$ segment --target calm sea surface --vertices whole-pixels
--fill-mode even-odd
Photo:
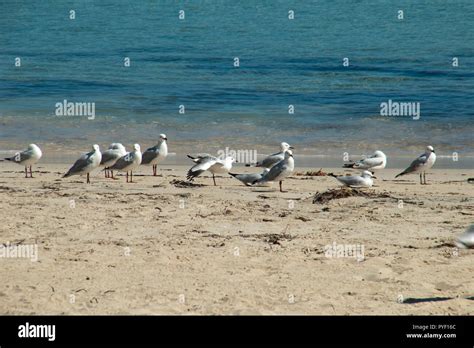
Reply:
[[[0,0],[0,146],[3,150],[33,142],[52,148],[71,149],[77,145],[86,150],[93,142],[104,146],[113,141],[151,145],[160,133],[166,133],[175,152],[214,151],[224,147],[274,149],[282,140],[294,144],[301,155],[330,155],[344,152],[365,153],[379,148],[393,155],[418,155],[429,143],[442,154],[474,155],[474,0],[364,1],[335,0],[305,1],[156,1],[24,1]],[[55,104],[64,100],[95,103],[95,120],[89,120],[84,116],[55,116]],[[416,120],[409,116],[380,116],[380,104],[389,101],[420,103],[420,118]],[[123,66],[125,57],[130,57],[130,67]],[[180,9],[184,10],[185,20],[178,19]],[[404,20],[397,19],[399,9],[403,10]],[[21,58],[21,67],[15,67],[16,57]],[[453,67],[453,57],[458,57],[459,66]],[[75,10],[75,20],[70,20],[70,10]],[[343,67],[344,57],[349,58],[349,66]],[[294,106],[294,115],[288,112],[289,104]],[[294,20],[288,18],[290,9],[294,11]],[[184,105],[185,113],[179,114],[179,105]],[[236,56],[241,66],[233,66]]]

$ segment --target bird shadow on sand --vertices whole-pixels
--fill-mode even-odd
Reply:
[[[276,189],[253,189],[252,192],[261,193],[275,193],[280,192]]]
[[[455,299],[452,297],[429,297],[427,298],[408,298],[404,299],[402,303],[405,304],[414,304],[418,303],[435,302],[440,302]]]

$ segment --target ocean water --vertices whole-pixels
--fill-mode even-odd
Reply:
[[[474,156],[474,0],[438,0],[400,1],[396,0],[242,1],[217,0],[211,1],[133,1],[117,0],[51,1],[0,0],[0,147],[4,149],[20,147],[25,143],[34,142],[52,149],[73,150],[77,145],[86,148],[95,142],[104,146],[113,141],[151,145],[161,132],[168,135],[171,150],[180,153],[201,151],[212,152],[227,146],[237,149],[256,148],[271,152],[283,140],[295,145],[300,156],[330,156],[344,152],[359,154],[381,149],[394,156],[416,156],[429,144],[446,156],[457,151],[462,158]],[[420,117],[380,115],[380,104],[389,100],[420,103]],[[64,101],[95,103],[95,119],[91,120],[84,116],[56,116],[56,103]],[[124,57],[130,57],[130,67],[124,67]],[[403,10],[404,20],[397,19],[399,9]],[[14,66],[16,57],[21,58],[21,67]],[[185,19],[179,20],[179,10],[184,10]],[[458,58],[459,66],[452,66],[454,56]],[[295,114],[289,114],[289,104],[294,106]],[[185,106],[185,114],[179,113],[180,104]],[[294,11],[294,20],[288,18],[290,9]],[[349,66],[343,66],[344,57],[349,58]],[[70,10],[75,10],[75,19],[70,19]],[[241,66],[233,66],[236,56]]]

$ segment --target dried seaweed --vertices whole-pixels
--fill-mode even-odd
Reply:
[[[379,198],[388,198],[397,199],[386,192],[379,193],[374,191],[368,190],[363,190],[343,187],[343,188],[334,189],[330,189],[326,191],[322,192],[318,192],[314,195],[313,200],[313,204],[324,204],[330,201],[335,199],[339,199],[351,197]]]

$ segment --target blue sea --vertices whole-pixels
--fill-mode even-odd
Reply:
[[[93,142],[105,146],[119,140],[128,146],[136,141],[145,146],[152,145],[160,133],[167,133],[171,150],[178,154],[201,151],[212,152],[224,148],[277,150],[281,140],[294,145],[299,155],[330,156],[343,153],[368,153],[378,149],[397,156],[419,155],[429,143],[441,154],[459,153],[460,157],[474,155],[474,0],[399,0],[237,1],[222,0],[206,1],[131,1],[115,0],[52,1],[0,0],[0,146],[3,150],[34,142],[47,148],[75,151],[78,145],[86,150]],[[55,104],[62,101],[95,103],[95,119],[82,116],[56,116]],[[388,101],[420,103],[420,117],[380,115],[380,104]],[[130,58],[130,67],[124,64],[126,58]],[[20,57],[21,66],[14,65]]]

